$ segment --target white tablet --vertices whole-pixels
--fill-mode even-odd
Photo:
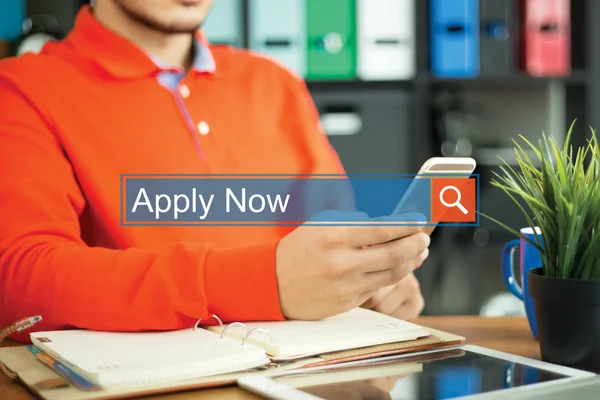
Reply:
[[[465,345],[456,348],[434,350],[379,358],[375,360],[365,360],[324,367],[317,367],[244,378],[237,381],[240,387],[266,398],[279,400],[354,399],[423,400],[451,399],[498,399],[527,398],[541,392],[551,393],[558,388],[565,388],[565,385],[583,382],[589,386],[586,380],[598,375],[587,372],[559,366],[477,346]],[[553,398],[546,393],[545,400]]]

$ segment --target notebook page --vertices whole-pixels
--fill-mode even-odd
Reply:
[[[267,330],[271,335],[272,343],[267,334],[258,330],[248,337],[247,342],[260,346],[267,350],[268,355],[274,358],[290,358],[382,344],[412,340],[429,335],[429,332],[420,326],[363,308],[357,308],[345,313],[317,321],[252,322],[246,324],[249,329],[260,328]],[[247,332],[243,326],[233,326],[226,331],[226,336],[241,340]],[[225,328],[221,327],[208,327],[212,331],[219,333]]]
[[[177,331],[133,333],[109,332],[101,332],[81,330],[46,332],[37,332],[30,335],[35,345],[66,364],[76,372],[90,380],[104,387],[129,386],[190,379],[244,370],[263,365],[269,362],[263,349],[250,345],[242,346],[239,341],[228,338],[221,339],[219,335],[202,329]]]

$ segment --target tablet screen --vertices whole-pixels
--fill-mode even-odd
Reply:
[[[305,380],[302,385],[295,385],[292,380],[288,383],[300,390],[328,400],[372,399],[409,400],[435,400],[448,399],[528,385],[570,377],[568,376],[466,350],[455,349],[431,354],[424,360],[415,358],[402,360],[398,359],[393,361],[394,365],[379,367],[382,372],[379,376],[362,379],[359,373],[365,374],[365,367],[353,377],[346,375],[346,379],[339,379],[341,373],[337,372],[337,379],[331,379],[337,383],[324,383],[324,375],[331,373],[321,371],[318,385]],[[391,372],[395,367],[397,372],[404,368],[404,373]],[[275,379],[285,384],[286,379]]]

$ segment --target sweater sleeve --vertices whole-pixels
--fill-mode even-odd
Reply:
[[[201,318],[208,318],[214,313],[224,321],[251,320],[281,320],[275,265],[275,252],[278,242],[226,249],[215,247],[209,243],[170,243],[154,250],[134,248],[119,250],[87,246],[80,236],[79,218],[86,204],[71,166],[52,130],[52,122],[47,111],[39,108],[14,81],[0,74],[0,170],[2,174],[0,181],[0,328],[26,316],[41,315],[44,320],[33,329],[46,330],[81,328],[98,330],[127,331],[179,329],[188,327]],[[19,340],[28,340],[28,331],[14,337]]]
[[[294,133],[294,141],[299,144],[299,149],[306,164],[303,174],[312,175],[311,179],[306,182],[300,178],[297,182],[298,190],[304,198],[311,193],[310,200],[305,200],[304,204],[309,210],[304,211],[307,219],[314,218],[321,212],[326,210],[349,211],[356,211],[355,198],[351,179],[347,179],[344,166],[338,154],[332,145],[321,124],[319,112],[305,81],[286,69],[282,69],[283,79],[287,91],[286,96],[287,101],[285,109],[294,111],[285,112],[284,123],[285,131]],[[326,177],[331,184],[331,179],[338,179],[334,185],[313,185],[314,179],[319,179],[318,175],[327,175]]]
[[[311,174],[337,174],[344,175],[345,171],[344,167],[337,153],[331,144],[321,124],[319,112],[315,105],[311,94],[304,80],[287,70],[282,70],[285,76],[283,80],[287,84],[288,92],[288,103],[286,109],[294,111],[293,118],[287,118],[291,130],[297,133],[296,140],[304,146],[302,150],[308,161],[308,170],[304,173]]]

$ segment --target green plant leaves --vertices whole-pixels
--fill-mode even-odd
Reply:
[[[599,179],[600,165],[600,152],[595,130],[591,129],[592,135],[586,145],[574,150],[571,141],[575,121],[569,129],[563,145],[559,145],[555,138],[544,133],[537,146],[521,135],[524,146],[514,141],[516,168],[501,159],[500,173],[492,180],[492,185],[499,188],[518,206],[535,235],[535,241],[523,238],[539,250],[542,255],[543,272],[545,276],[573,279],[600,279],[600,183]],[[521,236],[519,232],[498,220],[481,214],[513,234]],[[538,159],[538,164],[534,163],[527,150],[532,151]],[[539,227],[543,238],[543,245],[536,232],[535,227]],[[525,201],[529,210],[522,206],[518,199]]]

